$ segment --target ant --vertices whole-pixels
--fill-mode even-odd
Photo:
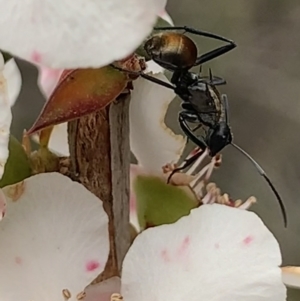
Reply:
[[[223,78],[213,76],[211,70],[208,77],[201,77],[194,73],[189,71],[192,67],[200,65],[204,63],[228,52],[236,47],[236,44],[230,40],[214,34],[194,29],[186,26],[181,27],[171,27],[155,28],[153,29],[163,31],[154,35],[143,45],[150,58],[164,68],[172,72],[171,84],[158,79],[142,72],[133,72],[114,66],[112,66],[121,71],[138,75],[152,82],[173,90],[183,101],[181,105],[183,110],[179,113],[179,123],[186,136],[202,150],[186,161],[183,167],[174,170],[169,177],[168,182],[174,173],[186,168],[194,162],[208,148],[210,157],[213,157],[229,144],[233,146],[247,157],[254,165],[260,174],[265,179],[278,200],[283,216],[285,227],[287,226],[287,220],[286,211],[282,199],[272,183],[262,168],[250,155],[237,145],[233,143],[232,133],[228,121],[228,102],[226,94],[220,95],[215,86],[227,84]],[[184,33],[172,32],[167,31],[182,30],[186,32],[227,42],[227,45],[217,48],[202,55],[198,56],[196,44]],[[195,130],[204,126],[209,128],[204,137],[198,137],[194,134]],[[194,123],[198,126],[192,130],[187,123]]]

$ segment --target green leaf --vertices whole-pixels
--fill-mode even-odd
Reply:
[[[140,226],[143,228],[165,224],[175,223],[181,217],[189,214],[191,209],[198,207],[198,202],[195,196],[192,192],[191,189],[186,186],[174,186],[166,183],[165,179],[158,177],[141,175],[136,177],[134,184],[134,190],[136,197],[137,212]]]
[[[9,155],[8,160],[5,166],[4,174],[0,182],[0,188],[17,183],[31,176],[32,172],[29,160],[27,155],[20,142],[14,137],[10,135],[9,148]]]

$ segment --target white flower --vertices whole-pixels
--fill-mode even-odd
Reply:
[[[76,300],[86,287],[86,301],[108,301],[108,297],[114,292],[121,292],[125,301],[181,300],[250,301],[285,301],[286,291],[281,279],[281,256],[278,244],[274,237],[254,213],[217,204],[205,205],[191,211],[190,215],[182,218],[175,223],[148,229],[138,235],[126,255],[123,263],[121,285],[118,278],[113,278],[96,285],[87,286],[95,277],[103,271],[109,252],[108,230],[108,219],[102,207],[101,201],[82,186],[57,173],[35,175],[22,183],[2,189],[7,197],[7,209],[5,217],[0,223],[0,267],[0,297],[7,301],[30,300],[48,301],[57,300]]]
[[[71,295],[69,301],[78,300],[76,296],[82,292],[104,269],[109,254],[108,218],[99,199],[81,185],[57,173],[49,173],[36,175],[16,185],[5,187],[3,191],[7,199],[7,208],[5,216],[0,223],[0,239],[1,243],[0,254],[0,298],[7,301],[28,300],[50,301],[57,300],[65,300],[65,295]]]
[[[5,165],[9,155],[8,146],[10,131],[10,127],[12,119],[11,108],[18,96],[21,88],[21,77],[20,72],[13,58],[4,64],[4,59],[2,54],[0,52],[0,179],[2,178],[4,171]]]
[[[281,259],[280,249],[276,240],[256,214],[246,211],[217,204],[212,205],[205,205],[191,211],[190,215],[182,218],[174,224],[161,226],[148,229],[138,235],[123,261],[121,288],[117,293],[121,292],[124,301],[182,300],[247,301],[286,301],[286,288],[282,282],[280,269]],[[103,287],[95,287],[93,293],[103,295]]]
[[[123,265],[121,292],[125,301],[180,300],[249,301],[283,301],[286,297],[286,290],[281,280],[281,272],[279,266],[281,262],[281,256],[278,244],[274,237],[254,213],[216,204],[214,205],[205,205],[191,211],[190,216],[181,218],[177,223],[170,225],[165,225],[144,231],[137,237],[126,256]]]
[[[0,46],[5,50],[28,61],[54,68],[99,67],[106,65],[116,60],[121,59],[132,53],[140,44],[146,36],[150,33],[158,15],[165,8],[166,0],[111,0],[107,1],[103,0],[10,0],[0,0],[1,10],[6,13],[0,19]]]

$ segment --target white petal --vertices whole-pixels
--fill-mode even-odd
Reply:
[[[160,17],[171,25],[174,26],[174,23],[172,19],[168,13],[164,10],[165,11],[162,11],[159,15]]]
[[[6,62],[4,67],[3,74],[7,81],[7,85],[8,99],[10,106],[13,106],[18,97],[21,90],[22,80],[21,74],[19,69],[14,59],[10,59],[10,60]]]
[[[282,269],[282,273],[283,281],[287,286],[300,289],[300,267],[292,266],[288,266],[290,267],[283,267]]]
[[[49,146],[48,144],[49,149],[58,154],[62,156],[68,156],[70,155],[69,151],[68,138],[67,127],[67,123],[65,123],[54,126],[49,142]]]
[[[2,177],[4,172],[4,168],[9,155],[8,146],[10,130],[11,120],[12,122],[12,116],[10,104],[8,98],[7,86],[7,82],[3,74],[4,65],[2,61],[3,59],[1,52],[0,54],[0,180]]]
[[[203,300],[226,301],[284,301],[286,296],[286,290],[281,279],[281,271],[278,267],[281,263],[281,256],[278,244],[274,237],[254,213],[216,204],[214,205],[205,205],[193,210],[189,216],[184,217],[174,224],[151,228],[143,232],[137,237],[126,256],[123,264],[122,283],[121,292],[125,301],[142,301],[165,300],[180,301],[184,300],[195,301]]]
[[[135,164],[131,164],[130,167],[130,222],[137,232],[140,232],[141,230],[138,219],[136,203],[136,196],[134,186],[134,182],[137,176],[138,176],[144,173],[146,171],[140,166]]]
[[[102,272],[105,266],[109,251],[108,226],[108,217],[104,211],[100,200],[81,185],[58,173],[49,173],[36,175],[13,187],[7,187],[3,189],[9,198],[5,217],[0,224],[0,264],[1,268],[0,279],[0,291],[1,299],[8,301],[27,300],[57,301],[64,300],[62,291],[66,289],[71,293],[70,301],[77,300],[76,295],[81,292],[94,278]]]
[[[108,0],[21,0],[0,0],[1,11],[5,12],[0,21],[0,44],[2,49],[12,53],[24,59],[50,67],[55,68],[96,67],[100,67],[131,54],[151,31],[158,15],[165,7],[166,0]]]
[[[56,154],[60,156],[68,156],[70,155],[69,151],[68,138],[67,127],[67,123],[63,123],[58,125],[57,125],[53,128],[48,145],[49,150]],[[31,137],[35,142],[39,143],[39,137],[38,135],[34,135]]]
[[[63,69],[55,69],[49,68],[42,66],[37,66],[38,70],[39,70],[38,81],[38,85],[41,91],[44,95],[47,100],[49,96],[50,96],[56,86],[63,71]]]
[[[164,121],[168,106],[175,97],[175,93],[171,90],[151,82],[142,78],[138,78],[134,83],[134,89],[132,93],[130,105],[130,141],[131,149],[137,159],[139,164],[149,171],[161,171],[162,166],[173,161],[177,162],[181,155],[185,145],[186,141],[184,137],[180,135],[175,135],[166,125]],[[167,81],[167,78],[161,73],[152,76],[160,80]]]
[[[88,286],[85,291],[86,292],[86,296],[84,300],[85,301],[110,301],[110,298],[113,293],[119,293],[120,291],[121,283],[121,279],[118,277],[113,277],[111,278],[106,280],[102,282]]]
[[[164,71],[164,69],[159,65],[152,60],[151,60],[147,62],[147,66],[146,73],[150,73],[150,72],[154,74],[163,73]]]

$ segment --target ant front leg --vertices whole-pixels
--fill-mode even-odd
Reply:
[[[165,31],[183,30],[188,33],[194,34],[196,35],[203,36],[214,39],[220,40],[231,44],[236,46],[234,42],[231,40],[221,36],[208,32],[200,30],[195,29],[191,27],[185,26],[176,26],[172,27],[155,27],[154,30],[158,30],[162,31],[167,30]]]
[[[232,43],[232,45],[230,42],[230,44],[217,48],[202,55],[198,57],[194,65],[195,67],[204,63],[220,56],[230,51],[236,47],[236,44]]]
[[[222,41],[228,43],[227,45],[217,48],[202,55],[198,57],[194,65],[195,67],[220,56],[230,51],[236,47],[236,44],[231,40],[218,35],[189,27],[185,26],[176,26],[174,27],[156,27],[153,29],[162,31],[167,30],[165,31],[172,30],[184,30],[185,32],[201,36],[203,36],[214,39]]]
[[[188,112],[180,112],[179,115],[179,123],[181,128],[187,137],[194,143],[203,150],[204,150],[207,148],[207,144],[205,143],[203,139],[201,139],[195,135],[192,129],[188,126],[187,121],[192,120],[192,118],[195,122],[195,114],[193,117],[193,114],[189,114]]]
[[[128,73],[134,75],[139,76],[152,82],[162,86],[166,88],[172,89],[174,92],[175,88],[173,85],[172,85],[168,83],[156,78],[142,72],[137,72],[125,69],[112,65],[110,65],[114,68],[122,72]]]

